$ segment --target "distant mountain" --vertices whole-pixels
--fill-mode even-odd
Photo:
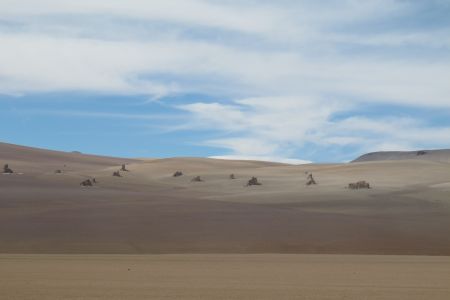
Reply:
[[[352,161],[353,162],[364,162],[375,161],[398,160],[423,160],[445,162],[450,162],[450,149],[442,149],[440,150],[429,150],[407,151],[384,151],[368,153],[363,155]]]

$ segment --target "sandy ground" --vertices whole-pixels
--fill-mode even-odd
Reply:
[[[8,163],[15,173],[8,175],[0,174],[0,254],[0,299],[334,299],[450,299],[450,164],[440,155],[438,160],[426,159],[295,166],[264,162],[230,161],[194,158],[152,159],[124,159],[35,149],[0,143],[0,164]],[[346,188],[349,183],[359,180],[369,181],[373,189],[355,191]],[[244,187],[250,176],[257,176],[262,186]],[[92,187],[80,187],[81,180],[96,178],[97,184]],[[318,185],[306,186],[306,176],[312,172]],[[121,172],[122,177],[111,176],[124,163],[128,172]],[[175,178],[171,175],[179,169],[185,175]],[[201,176],[203,182],[190,182],[194,176]],[[237,179],[228,179],[232,172]]]
[[[431,300],[437,299],[448,300],[450,295],[450,257],[343,255],[278,255],[274,254],[258,255],[246,255],[0,255],[0,299],[12,300],[45,299],[51,300],[72,299],[206,299],[210,300],[219,299],[360,299]]]
[[[0,143],[0,163],[8,163],[16,174],[0,176],[0,253],[147,254],[154,253],[301,253],[450,255],[450,164],[443,162],[412,160],[297,166],[263,162],[229,161],[195,158],[182,158],[151,160],[132,160],[39,150]],[[356,191],[345,188],[349,182],[368,180],[373,189]],[[85,179],[94,177],[99,181],[94,187],[82,187],[78,184]],[[251,176],[257,176],[262,186],[243,187]],[[129,172],[122,172],[122,177],[113,177],[112,172],[118,170],[121,164],[126,162]],[[313,173],[318,185],[306,186],[306,172]],[[175,178],[171,175],[177,170],[183,171],[185,175]],[[200,175],[204,182],[191,182],[192,177]],[[63,174],[55,174],[55,169],[61,169]],[[233,172],[237,179],[228,179]]]

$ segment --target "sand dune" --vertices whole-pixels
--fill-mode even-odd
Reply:
[[[0,164],[8,163],[12,169],[23,174],[0,175],[0,252],[7,253],[337,253],[450,255],[450,203],[448,184],[450,180],[450,163],[425,159],[363,162],[347,164],[325,164],[295,165],[250,161],[235,161],[195,158],[136,160],[103,157],[43,150],[0,143]],[[369,190],[348,190],[347,184],[359,180],[367,180],[373,188]],[[257,176],[262,186],[244,187],[250,176]],[[92,187],[80,187],[80,181],[95,177],[98,183]],[[306,173],[312,173],[318,184],[314,186],[306,186]],[[129,172],[121,172],[122,177],[111,176],[125,162]],[[201,176],[203,182],[191,182],[193,176]],[[185,174],[179,177],[172,176],[178,169]],[[55,174],[54,169],[63,169],[63,174]],[[232,172],[237,179],[228,179]]]

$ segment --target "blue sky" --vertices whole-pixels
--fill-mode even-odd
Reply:
[[[133,0],[1,0],[0,8],[0,141],[61,150],[130,157],[202,156],[226,158],[244,158],[295,162],[312,161],[317,162],[346,161],[368,151],[450,148],[450,1],[396,1],[392,0],[366,1],[299,1]]]

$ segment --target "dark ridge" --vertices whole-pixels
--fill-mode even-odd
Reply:
[[[442,162],[450,162],[450,149],[442,149],[440,150],[429,150],[407,151],[384,151],[368,153],[363,155],[352,161],[353,162],[362,162],[379,161],[402,160],[424,160]]]

